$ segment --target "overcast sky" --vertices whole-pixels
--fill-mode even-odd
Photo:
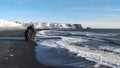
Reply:
[[[83,25],[83,27],[87,27],[98,28],[120,28],[120,0],[0,0],[0,19],[15,20],[28,22],[26,21],[32,21],[49,22],[66,23],[79,23]]]

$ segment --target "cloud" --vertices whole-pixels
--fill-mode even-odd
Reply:
[[[88,23],[85,22],[81,24],[83,25],[82,26],[86,28],[86,27],[97,28],[120,28],[120,23],[108,22],[88,22],[90,23],[86,22]]]
[[[106,9],[109,11],[120,11],[120,8],[108,8],[110,9]]]
[[[120,16],[120,15],[112,14],[102,14],[98,15],[94,15],[94,16],[105,17],[116,17]]]
[[[111,8],[107,7],[105,8],[101,7],[95,8],[97,7],[69,7],[71,8],[67,8],[67,10],[78,11],[115,11],[120,12],[120,8]]]

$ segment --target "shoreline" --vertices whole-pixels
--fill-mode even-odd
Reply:
[[[1,42],[0,47],[0,68],[57,68],[59,67],[55,67],[42,64],[36,59],[35,55],[36,55],[35,51],[36,43],[29,42],[20,40],[21,41],[16,40],[18,41],[14,40],[0,40],[0,44]],[[22,36],[20,37],[24,36],[23,30],[17,30],[13,31],[0,31],[0,36],[4,37],[7,36],[12,36],[10,37],[15,36]]]
[[[37,45],[36,43],[29,42],[22,40],[13,40],[9,39],[7,40],[0,40],[0,68],[59,68],[61,67],[57,67],[45,65],[38,61],[36,57],[35,48]],[[0,37],[24,37],[24,30],[9,30],[7,31],[0,31]],[[110,68],[112,67],[102,65],[99,67],[104,68]],[[69,68],[69,66],[66,66],[66,68]],[[78,59],[82,59],[81,57]],[[79,62],[83,62],[85,61],[81,61]],[[65,68],[64,66],[63,68]]]

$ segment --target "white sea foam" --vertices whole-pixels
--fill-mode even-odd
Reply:
[[[63,48],[69,50],[69,52],[76,53],[78,57],[79,56],[80,56],[92,61],[93,61],[103,64],[111,66],[116,68],[120,68],[120,54],[115,54],[111,52],[107,52],[100,50],[93,50],[89,48],[91,46],[87,45],[83,45],[86,47],[77,46],[71,43],[79,43],[77,42],[81,43],[86,42],[87,44],[88,40],[89,39],[85,39],[80,37],[72,37],[60,36],[58,36],[62,34],[62,33],[66,35],[66,34],[70,34],[69,33],[60,31],[61,32],[57,31],[43,31],[39,32],[40,36],[46,37],[44,36],[50,36],[50,37],[55,35],[56,36],[63,38],[58,40],[52,39],[50,39],[39,41],[38,44],[47,46],[57,48]],[[103,49],[103,50],[105,49],[120,53],[120,50],[118,46],[118,48],[114,47],[104,46],[99,46],[98,45],[99,49]]]
[[[63,35],[61,36],[65,35],[69,35],[70,33],[62,31],[57,31],[49,30],[46,30],[38,32],[38,36],[60,36]]]
[[[83,35],[90,36],[99,37],[97,36],[101,37],[105,36],[104,37],[114,36],[118,36],[120,34],[115,33],[117,34],[109,33],[99,33],[87,32],[82,32],[74,31],[70,31],[71,34],[76,35]]]
[[[107,53],[102,51],[99,51],[95,50],[97,51],[93,50],[90,49],[86,47],[82,48],[84,47],[82,47],[71,45],[63,39],[62,41],[58,41],[57,43],[62,46],[64,47],[62,48],[64,48],[70,51],[70,52],[77,53],[77,56],[81,56],[86,58],[86,59],[98,62],[103,62],[101,63],[105,64],[115,67],[116,66],[120,66],[120,59],[119,61],[120,57],[119,58],[120,55],[116,55],[111,53]]]
[[[36,43],[40,45],[45,45],[51,47],[59,48],[59,47],[56,43],[57,40],[54,40],[50,39],[52,40],[48,39],[50,40],[45,40],[40,42],[40,41]]]
[[[109,47],[110,46],[106,46],[102,45],[104,46],[99,46],[99,49],[103,50],[107,50],[115,52],[120,53],[120,47],[119,49],[120,46],[115,46],[117,47],[113,46]]]

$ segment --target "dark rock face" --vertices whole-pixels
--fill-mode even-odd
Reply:
[[[88,29],[92,29],[89,27],[85,28]]]
[[[74,28],[77,29],[82,29],[82,28],[81,24],[73,24]]]
[[[71,27],[71,24],[65,24],[70,27]]]
[[[25,40],[27,41],[31,41],[35,42],[36,40],[36,32],[34,28],[34,27],[33,23],[31,26],[27,27],[27,29],[25,31]]]

